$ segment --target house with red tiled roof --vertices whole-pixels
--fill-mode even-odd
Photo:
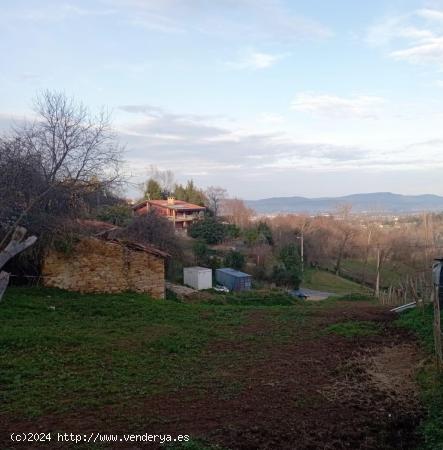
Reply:
[[[133,206],[134,212],[139,215],[145,214],[149,211],[154,211],[160,215],[168,218],[174,225],[176,231],[182,233],[186,234],[188,227],[195,221],[202,217],[203,217],[206,208],[198,205],[175,199],[174,197],[168,197],[168,200],[144,200]]]

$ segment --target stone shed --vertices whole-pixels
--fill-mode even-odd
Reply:
[[[54,250],[50,250],[45,257],[42,270],[43,282],[45,286],[58,288],[85,293],[114,293],[128,291],[146,293],[155,298],[165,298],[165,259],[170,255],[153,247],[101,237],[82,237],[69,254]]]

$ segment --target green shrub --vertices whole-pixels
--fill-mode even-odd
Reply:
[[[123,203],[123,204],[110,205],[100,208],[97,214],[97,219],[102,221],[111,223],[117,226],[126,226],[131,221],[132,217],[132,210],[128,205]]]
[[[273,245],[273,241],[272,230],[266,222],[259,222],[258,225],[251,228],[245,230],[243,234],[246,241],[249,246],[260,244],[264,244]]]
[[[240,271],[244,269],[245,263],[245,256],[241,253],[237,251],[233,250],[230,250],[226,255],[224,259],[224,264],[226,267],[230,267]]]
[[[281,249],[279,256],[279,263],[273,267],[273,280],[277,285],[284,286],[291,286],[297,289],[300,285],[302,277],[301,272],[301,264],[298,247],[293,244],[289,244]]]
[[[74,232],[67,231],[64,235],[60,233],[56,234],[53,240],[52,245],[55,250],[66,255],[71,255],[73,252],[77,243],[80,241],[80,235]]]
[[[208,248],[205,242],[204,242],[200,240],[193,244],[193,251],[195,259],[197,264],[202,265],[206,265],[208,262],[210,253]]]
[[[206,243],[212,245],[220,243],[225,239],[226,235],[226,230],[225,225],[220,222],[214,217],[205,217],[204,219],[196,221],[189,228],[189,235],[194,238],[203,240]]]
[[[234,239],[238,238],[240,235],[240,228],[234,224],[225,224],[225,234],[227,238]]]

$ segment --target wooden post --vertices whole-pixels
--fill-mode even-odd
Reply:
[[[377,298],[379,298],[380,294],[380,249],[378,246],[377,251],[377,268],[376,277],[375,296]]]
[[[303,230],[302,228],[301,235],[301,268],[302,280],[304,277],[304,235]]]
[[[433,324],[434,342],[436,356],[436,360],[437,370],[440,372],[443,366],[443,359],[441,341],[440,304],[439,297],[439,287],[437,284],[434,289],[434,322]]]

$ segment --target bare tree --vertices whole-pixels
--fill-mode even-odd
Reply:
[[[346,203],[343,203],[336,205],[335,211],[335,215],[338,219],[347,221],[349,218],[352,211],[352,204]]]
[[[207,206],[213,211],[215,217],[217,217],[220,211],[221,205],[223,201],[227,196],[227,190],[221,187],[211,186],[207,188],[205,193],[208,200]]]
[[[34,107],[37,117],[35,121],[14,129],[12,135],[0,140],[0,191],[1,195],[0,208],[4,211],[9,208],[12,216],[16,216],[9,232],[0,244],[0,248],[4,245],[11,232],[36,205],[42,210],[51,209],[57,202],[54,198],[54,191],[68,193],[71,200],[81,192],[90,193],[92,189],[110,186],[120,180],[121,148],[116,141],[116,137],[111,127],[108,115],[103,112],[93,117],[86,107],[61,93],[45,91],[35,100]]]
[[[160,187],[163,196],[168,196],[173,192],[175,185],[175,176],[173,171],[169,170],[160,170],[156,165],[150,165],[148,171],[150,180],[154,180]],[[143,189],[146,189],[146,184],[143,184]]]
[[[121,149],[116,142],[116,136],[111,126],[109,114],[102,110],[94,117],[90,112],[81,102],[76,102],[62,93],[49,91],[45,91],[34,101],[34,110],[37,115],[36,121],[15,130],[17,138],[30,154],[39,155],[41,169],[48,183],[63,182],[88,184],[92,181],[99,180],[103,183],[115,182],[119,176]]]
[[[0,251],[6,251],[17,234],[18,226],[24,223],[34,234],[51,234],[58,218],[72,216],[79,208],[94,192],[106,189],[120,181],[121,148],[116,141],[116,136],[111,126],[109,117],[104,111],[94,117],[84,105],[69,98],[63,93],[45,91],[36,98],[34,105],[36,118],[34,122],[15,127],[9,135],[0,138],[0,234]]]
[[[243,200],[236,198],[231,199],[224,199],[221,203],[221,214],[228,219],[230,223],[232,223],[241,228],[245,228],[249,225],[254,214],[254,211],[246,206]]]
[[[340,275],[342,261],[346,251],[347,247],[352,239],[355,235],[356,231],[353,227],[348,224],[343,222],[337,228],[338,233],[339,233],[337,254],[336,258],[335,269],[335,274]]]

